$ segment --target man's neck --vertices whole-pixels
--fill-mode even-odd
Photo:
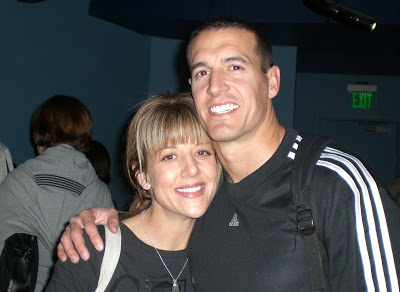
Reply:
[[[248,139],[244,141],[236,141],[220,143],[216,143],[216,150],[220,161],[224,169],[227,173],[231,182],[236,183],[240,181],[258,169],[270,159],[276,151],[281,143],[285,134],[285,128],[275,119],[273,123],[270,124],[263,129],[252,139]]]

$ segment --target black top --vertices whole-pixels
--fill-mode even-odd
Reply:
[[[240,182],[233,184],[224,179],[221,187],[205,215],[196,222],[189,243],[189,261],[196,291],[311,291],[309,279],[308,264],[303,238],[296,225],[296,217],[297,213],[290,190],[291,167],[299,138],[297,132],[291,129],[287,129],[284,139],[274,155],[260,168]],[[332,291],[364,291],[368,288],[391,287],[395,288],[398,283],[394,261],[399,265],[400,261],[400,233],[397,229],[400,224],[400,211],[383,190],[378,190],[376,183],[359,162],[347,154],[328,147],[322,155],[315,168],[312,183],[311,207],[317,230],[327,249],[330,266],[330,279]],[[386,233],[389,224],[390,240]]]
[[[153,247],[146,244],[139,240],[133,232],[123,224],[120,224],[122,240],[121,247],[121,253],[119,261],[113,276],[106,290],[107,291],[150,291],[171,292],[172,282],[171,278]],[[47,291],[95,291],[99,277],[101,264],[104,255],[104,251],[100,252],[96,251],[85,232],[84,235],[85,241],[90,253],[90,258],[87,262],[80,260],[78,264],[73,264],[68,259],[66,263],[59,262],[55,265],[55,272],[49,285]],[[179,274],[187,258],[187,251],[167,251],[159,250],[159,251],[172,275],[175,277]],[[194,291],[191,280],[189,270],[188,263],[178,280],[179,291],[190,292]],[[104,226],[99,226],[98,229],[103,240],[105,239]]]

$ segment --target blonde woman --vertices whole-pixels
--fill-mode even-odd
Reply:
[[[218,187],[221,173],[210,139],[199,124],[192,98],[187,94],[153,96],[145,101],[131,121],[127,132],[126,161],[125,169],[130,183],[136,190],[136,194],[121,226],[122,242],[120,259],[106,291],[172,291],[194,291],[189,270],[186,247],[196,219],[204,214],[212,200]],[[105,252],[96,252],[93,246],[89,262],[81,261],[77,264],[57,262],[52,280],[47,291],[94,291],[97,285],[102,259]],[[101,236],[104,240],[104,227],[99,227]],[[85,242],[90,241],[85,234]],[[86,244],[91,248],[92,244]]]

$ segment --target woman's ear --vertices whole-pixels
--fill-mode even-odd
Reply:
[[[136,172],[135,176],[137,180],[141,186],[144,190],[149,190],[151,186],[150,183],[148,183],[145,172],[137,171]],[[132,165],[132,170],[134,170],[134,168]]]

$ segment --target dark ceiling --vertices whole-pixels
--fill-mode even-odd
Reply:
[[[400,0],[345,0],[338,2],[343,6],[376,18],[378,22],[377,27],[372,33],[353,26],[336,22],[328,19],[315,13],[305,6],[302,0],[281,0],[277,1],[257,0],[203,0],[193,1],[171,0],[167,1],[163,0],[144,1],[130,0],[90,0],[89,11],[90,15],[110,22],[140,33],[160,37],[186,40],[193,28],[206,20],[221,16],[232,16],[241,18],[257,23],[267,31],[273,45],[282,45],[297,46],[297,72],[310,73],[355,74],[380,75],[400,75]]]

